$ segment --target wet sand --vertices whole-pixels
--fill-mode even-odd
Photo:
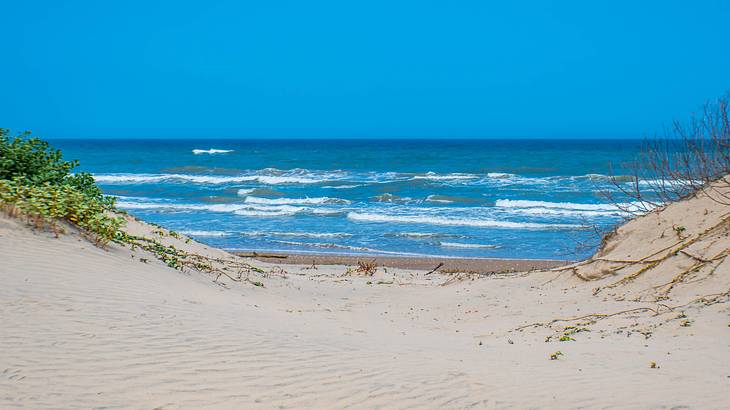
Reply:
[[[430,257],[404,257],[382,256],[314,254],[271,253],[234,252],[238,255],[250,257],[263,262],[299,265],[344,265],[348,266],[355,265],[360,261],[374,261],[380,267],[431,271],[441,264],[437,271],[442,273],[459,272],[481,273],[518,272],[545,269],[566,265],[571,262],[556,260],[503,259],[461,258],[440,257],[436,256]]]

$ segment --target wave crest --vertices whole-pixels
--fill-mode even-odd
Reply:
[[[465,243],[443,242],[439,242],[439,246],[443,247],[452,248],[476,249],[495,249],[500,247],[492,244],[475,244]]]
[[[201,149],[194,149],[193,148],[192,153],[196,155],[203,154],[220,154],[233,152],[233,150],[218,149],[214,149],[212,148],[207,150]]]
[[[252,196],[248,196],[245,200],[246,203],[259,204],[284,205],[309,205],[332,204],[338,204],[343,205],[350,204],[349,200],[338,198],[325,197],[303,198],[283,198],[271,199]]]
[[[386,223],[412,223],[432,225],[461,226],[492,228],[521,229],[575,229],[582,228],[582,225],[566,224],[549,224],[522,222],[500,221],[492,219],[477,219],[457,218],[433,216],[409,215],[392,215],[358,212],[348,212],[347,218],[354,221]]]

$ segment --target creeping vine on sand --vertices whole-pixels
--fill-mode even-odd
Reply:
[[[183,251],[172,245],[165,245],[154,239],[132,235],[125,232],[119,232],[113,241],[120,244],[131,246],[132,250],[139,248],[153,254],[156,258],[172,268],[183,271],[187,268],[214,275],[213,281],[218,283],[221,278],[225,277],[234,282],[247,282],[255,286],[264,287],[263,282],[249,278],[251,273],[265,274],[264,270],[241,261],[229,259],[213,258],[198,254]]]
[[[632,313],[637,313],[650,312],[657,316],[677,310],[691,305],[698,304],[705,306],[709,306],[718,303],[724,303],[730,301],[730,288],[727,291],[720,293],[705,295],[692,300],[685,304],[673,306],[668,306],[664,304],[657,304],[656,307],[639,307],[606,314],[604,313],[596,313],[567,318],[558,318],[545,322],[535,322],[512,329],[512,331],[520,331],[527,328],[534,327],[548,327],[559,322],[572,322],[589,319],[595,321],[601,320],[612,317]]]

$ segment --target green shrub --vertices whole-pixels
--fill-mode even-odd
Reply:
[[[49,143],[38,138],[30,137],[29,131],[11,138],[9,129],[0,129],[0,180],[17,180],[24,185],[36,186],[45,184],[56,185],[66,184],[75,188],[88,197],[96,199],[112,209],[114,205],[114,198],[103,195],[102,191],[95,183],[91,174],[82,172],[73,174],[71,171],[78,166],[78,161],[63,161],[61,151],[52,148]]]
[[[98,245],[103,246],[118,236],[124,223],[124,219],[113,216],[109,211],[114,211],[114,198],[105,196],[89,173],[70,173],[78,165],[78,161],[64,161],[61,152],[52,148],[48,143],[37,138],[31,138],[29,133],[11,138],[7,129],[0,129],[0,204],[7,211],[24,216],[31,223],[39,227],[50,227],[57,235],[59,231],[58,219],[65,220],[77,226]]]
[[[83,192],[68,184],[54,185],[47,183],[37,186],[24,185],[18,180],[10,181],[0,179],[0,200],[8,209],[25,217],[37,227],[49,227],[58,234],[59,228],[57,223],[59,219],[65,220],[81,228],[97,245],[104,246],[111,240],[115,238],[116,232],[122,228],[124,220],[109,213],[107,204],[90,197]]]

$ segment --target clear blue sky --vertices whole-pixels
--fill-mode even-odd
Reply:
[[[643,137],[675,118],[684,119],[703,102],[730,91],[729,1],[364,1],[39,1],[3,0],[0,6],[0,86],[0,127],[31,130],[43,137],[601,137]]]

